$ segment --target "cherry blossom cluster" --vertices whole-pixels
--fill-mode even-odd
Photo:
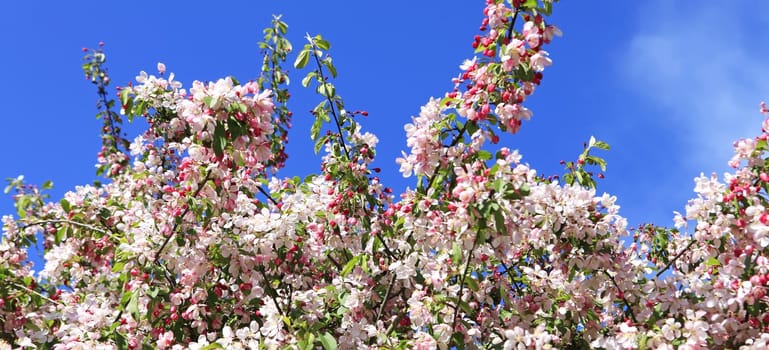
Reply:
[[[494,143],[498,142],[497,129],[514,133],[518,131],[523,120],[528,120],[533,113],[523,105],[527,97],[532,94],[543,78],[542,71],[552,63],[543,47],[562,32],[555,26],[546,23],[542,14],[536,10],[520,15],[525,22],[520,32],[513,29],[520,12],[526,12],[526,5],[514,3],[513,9],[503,2],[488,1],[484,12],[485,16],[480,28],[486,35],[475,35],[472,46],[481,56],[466,60],[460,67],[462,74],[453,80],[455,87],[453,91],[446,93],[442,101],[432,100],[424,106],[418,118],[405,126],[407,134],[407,143],[412,152],[398,159],[403,175],[407,177],[412,174],[432,176],[435,166],[447,166],[467,152],[473,153],[479,151],[488,138]],[[454,137],[454,141],[446,147],[440,143],[448,133]],[[448,110],[455,110],[458,115],[465,118],[467,124],[457,123],[453,114]],[[459,142],[466,134],[472,141],[468,143]],[[544,7],[539,10],[546,12],[551,4],[544,2]]]
[[[242,84],[230,76],[211,82],[193,82],[188,91],[159,63],[157,76],[141,72],[135,83],[119,90],[121,111],[126,118],[147,118],[150,128],[128,144],[117,131],[121,122],[103,91],[108,81],[101,50],[88,56],[86,75],[96,78],[105,124],[104,148],[99,159],[107,184],[77,187],[57,202],[50,202],[43,190],[14,178],[6,191],[13,191],[18,214],[2,218],[3,235],[0,250],[0,348],[184,349],[375,348],[457,349],[474,348],[519,349],[577,348],[632,349],[765,348],[769,342],[769,207],[768,118],[759,137],[735,142],[734,173],[695,179],[695,196],[675,218],[675,228],[648,225],[629,229],[614,196],[599,192],[583,167],[606,164],[588,151],[609,146],[592,139],[562,182],[538,174],[517,151],[498,145],[501,132],[515,133],[532,114],[524,105],[552,62],[543,47],[561,32],[545,20],[554,7],[552,1],[488,0],[473,47],[478,56],[463,63],[454,89],[439,99],[431,99],[405,127],[407,152],[397,161],[404,176],[416,175],[415,185],[395,196],[372,168],[378,140],[355,120],[366,112],[347,110],[331,81],[337,70],[325,54],[331,45],[320,36],[310,37],[294,64],[298,68],[317,63],[302,84],[316,83],[321,102],[311,113],[317,119],[310,132],[320,156],[320,173],[301,178],[272,176],[287,158],[283,151],[290,122],[283,64],[292,47],[285,38],[287,27],[278,17],[264,33],[265,66],[259,79]],[[26,250],[40,239],[45,251],[45,266],[32,268]]]

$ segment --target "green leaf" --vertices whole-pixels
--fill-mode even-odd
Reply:
[[[310,58],[309,53],[310,55],[309,50],[302,50],[299,54],[297,58],[294,63],[294,67],[298,69],[304,68],[308,63]]]
[[[120,303],[121,305],[126,304],[129,302],[134,292],[130,291],[128,291],[122,295]]]
[[[452,334],[451,339],[451,344],[458,350],[464,350],[465,348],[464,343],[465,345],[465,337],[463,333],[459,332],[456,332]]]
[[[64,239],[65,235],[66,232],[72,228],[66,228],[62,227],[58,229],[57,229],[54,239],[55,243],[57,244],[61,243]]]
[[[332,59],[329,57],[327,57],[327,58],[323,60],[323,63],[328,69],[331,74],[331,75],[334,79],[337,75],[337,70],[333,64],[332,63]]]
[[[46,181],[45,181],[41,187],[41,189],[46,190],[53,188],[53,182],[50,180]]]
[[[501,179],[496,179],[493,183],[493,187],[494,191],[501,193],[505,191],[504,190],[506,186],[506,181],[500,178]]]
[[[639,337],[639,350],[646,350],[647,348],[648,336],[644,334]]]
[[[524,8],[536,8],[538,4],[537,0],[526,0],[526,2],[521,6]]]
[[[71,207],[70,203],[65,199],[61,199],[60,204],[63,210],[67,213],[70,211]]]
[[[316,36],[313,41],[317,47],[325,51],[329,50],[330,48],[330,43],[319,36]]]
[[[130,95],[132,91],[131,89],[122,89],[120,93],[120,100],[122,105],[126,105],[129,101],[130,99]]]
[[[241,103],[236,102],[232,102],[229,107],[233,112],[237,112],[238,111],[242,113],[246,113],[248,110],[246,105]]]
[[[480,230],[476,233],[476,240],[477,244],[481,244],[485,242],[486,242],[487,237],[486,239],[485,229],[488,228],[488,225],[485,217],[480,219],[479,222],[479,226]]]
[[[317,140],[316,141],[314,147],[314,153],[317,154],[318,154],[320,150],[324,145],[327,138],[328,137],[324,136]]]
[[[349,261],[345,265],[342,271],[341,272],[341,276],[344,277],[352,271],[358,264],[360,260],[360,255],[357,255]]]
[[[468,135],[473,135],[477,130],[478,132],[479,128],[476,122],[472,121],[468,121],[466,125],[466,130]]]
[[[214,152],[217,157],[221,157],[225,148],[227,144],[227,140],[223,124],[217,123],[214,131],[213,142],[213,148]]]
[[[324,100],[320,101],[313,109],[312,111],[318,116],[322,116],[324,120],[324,121],[329,122],[330,118],[325,108],[328,103],[328,101],[324,99]]]
[[[473,308],[470,307],[469,303],[461,300],[459,300],[458,304],[461,310],[467,314],[468,315],[472,315],[473,313]],[[468,281],[466,280],[471,279],[469,278],[465,280]]]
[[[575,268],[570,268],[569,270],[568,281],[571,282],[573,281],[575,276],[576,276],[577,269]]]
[[[327,332],[322,335],[321,335],[319,339],[325,350],[336,350],[337,348],[337,344],[336,339],[329,333]]]
[[[596,148],[604,150],[610,150],[610,146],[608,143],[601,141],[596,141],[594,145],[592,145]]]
[[[115,342],[116,347],[120,350],[127,349],[126,339],[125,336],[116,331],[113,331],[113,338]]]
[[[203,101],[208,108],[214,108],[218,102],[218,97],[210,96],[205,96],[203,99]]]
[[[314,71],[309,73],[303,78],[301,83],[304,88],[308,87],[312,79],[316,77],[317,73]]]
[[[604,159],[597,157],[593,156],[590,156],[586,157],[585,161],[589,163],[589,164],[598,165],[602,171],[606,171],[606,162]]]
[[[469,288],[473,291],[477,291],[479,290],[479,286],[478,281],[471,276],[467,276],[465,279],[465,282]]]
[[[16,204],[17,209],[17,213],[20,218],[25,218],[26,216],[26,210],[29,205],[30,205],[31,201],[29,197],[25,195],[25,196],[20,197],[19,201]]]
[[[552,13],[552,3],[548,1],[544,1],[543,4],[544,6],[543,11],[545,15],[550,16]]]
[[[486,150],[479,150],[477,154],[479,159],[484,160],[490,160],[492,157],[492,153]]]
[[[288,26],[287,25],[287,24],[281,21],[278,21],[276,24],[278,31],[282,34],[286,34]]]
[[[462,258],[462,248],[459,242],[454,242],[452,248],[452,253],[451,255],[452,263],[457,264],[461,264]]]
[[[311,139],[316,141],[320,133],[320,130],[322,126],[323,122],[322,118],[320,116],[316,117],[314,122],[312,126],[311,127]]]
[[[317,91],[320,94],[325,97],[331,97],[335,95],[335,89],[333,85],[329,83],[324,83],[320,85],[319,84]]]
[[[244,130],[240,127],[239,122],[234,117],[230,117],[227,121],[228,130],[229,130],[233,138],[237,138],[242,135]]]
[[[306,350],[312,350],[314,347],[315,335],[312,333],[310,333],[307,338],[306,341],[306,346],[303,348]]]
[[[715,257],[711,257],[705,262],[706,266],[720,266],[721,264]]]
[[[117,262],[113,264],[112,272],[119,272],[123,270],[125,266],[125,262],[120,261],[122,262]]]
[[[756,149],[759,150],[766,150],[767,148],[767,140],[763,140],[759,139],[756,143]]]
[[[292,321],[289,317],[285,316],[282,316],[281,319],[286,326],[291,327],[292,325]]]
[[[139,293],[137,291],[136,293],[132,293],[129,302],[127,306],[127,310],[131,315],[137,322],[140,320],[140,316],[138,306]]]
[[[507,234],[507,226],[506,228],[504,217],[501,210],[500,212],[499,210],[494,212],[495,226],[496,229],[498,233],[503,234]]]

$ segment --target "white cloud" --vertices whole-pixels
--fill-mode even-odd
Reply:
[[[766,47],[769,36],[769,18],[762,14],[769,13],[769,3],[738,1],[728,3],[711,1],[690,2],[658,0],[644,3],[645,10],[639,13],[639,31],[632,37],[623,54],[620,69],[626,77],[625,83],[651,103],[657,113],[643,116],[644,120],[664,128],[677,130],[681,147],[678,154],[672,154],[688,169],[708,172],[725,169],[725,162],[733,155],[730,146],[734,140],[755,135],[760,131],[761,115],[757,113],[759,101],[769,100],[769,58]]]

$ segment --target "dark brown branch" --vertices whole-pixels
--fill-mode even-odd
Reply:
[[[631,318],[636,325],[638,322],[633,311],[632,307],[621,289],[616,282],[616,281],[613,276],[606,271],[607,270],[602,270],[602,271],[610,280],[614,286],[617,290],[619,294],[620,299],[622,300],[626,307],[628,312],[629,312]]]
[[[257,187],[260,192],[267,197],[267,199],[271,201],[274,205],[278,205],[278,202],[268,193],[264,190],[262,186],[259,186]]]
[[[452,324],[452,329],[456,329],[456,325],[460,308],[459,305],[462,301],[464,291],[465,281],[467,277],[469,270],[470,265],[473,257],[473,254],[478,242],[477,235],[481,233],[476,231],[476,236],[473,240],[473,245],[470,250],[468,256],[463,273],[462,274],[460,282],[460,288],[457,299],[457,304],[455,307]]]
[[[692,239],[688,245],[681,251],[671,260],[668,263],[662,270],[658,271],[655,277],[659,277],[666,271],[692,246],[697,242],[696,240],[692,238]]]

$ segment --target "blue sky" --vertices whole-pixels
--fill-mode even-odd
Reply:
[[[67,190],[95,180],[95,156],[100,146],[95,106],[96,92],[80,71],[81,47],[93,47],[104,40],[113,85],[126,85],[141,69],[153,74],[160,60],[188,87],[193,80],[213,80],[232,74],[242,81],[256,77],[260,62],[257,44],[272,14],[283,13],[296,49],[302,46],[304,33],[321,34],[333,44],[331,52],[340,74],[335,85],[350,109],[369,110],[370,116],[362,120],[364,128],[379,135],[378,160],[384,182],[399,192],[411,182],[402,180],[394,160],[406,147],[403,126],[431,96],[440,96],[451,87],[450,79],[458,74],[458,65],[473,53],[470,45],[482,17],[483,1],[351,1],[284,1],[184,2],[180,3],[141,1],[127,2],[11,2],[0,13],[0,82],[3,107],[0,113],[0,179],[23,174],[32,183],[54,180],[53,199],[57,199]],[[693,178],[701,172],[725,171],[733,140],[759,132],[758,102],[769,98],[769,3],[762,1],[702,1],[666,0],[587,2],[565,0],[557,5],[551,21],[565,32],[547,48],[554,62],[529,104],[535,115],[516,136],[504,140],[507,146],[521,150],[524,160],[544,174],[562,173],[558,161],[574,159],[591,134],[611,144],[612,150],[604,155],[609,168],[598,190],[615,194],[632,225],[649,221],[670,226],[673,210],[683,211],[686,200],[692,197]],[[319,158],[313,155],[309,141],[310,109],[319,99],[298,85],[302,75],[294,75],[291,104],[295,113],[285,177],[318,172]],[[0,213],[13,213],[11,197],[0,198]]]

